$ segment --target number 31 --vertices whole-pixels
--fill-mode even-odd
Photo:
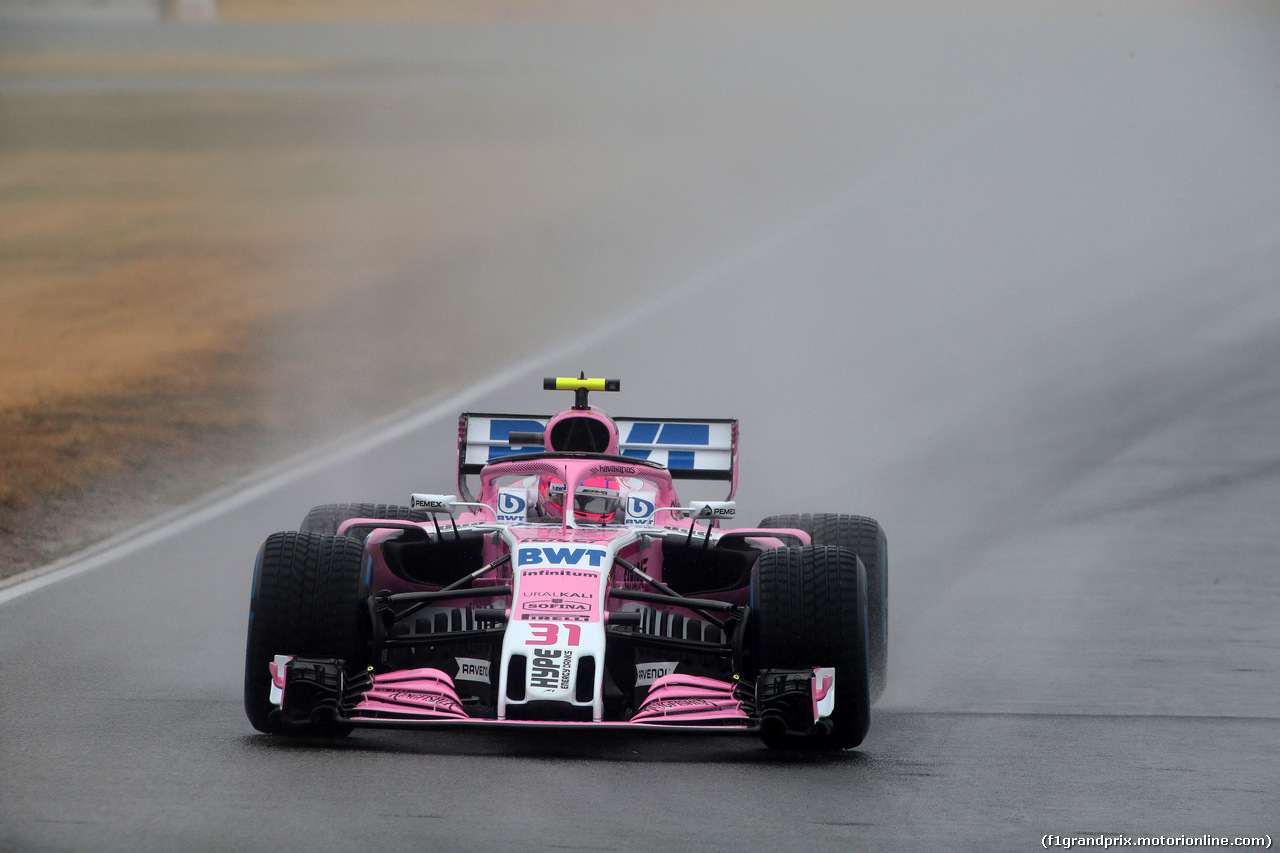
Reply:
[[[560,625],[552,623],[539,623],[528,626],[534,633],[534,638],[526,641],[526,645],[552,646],[557,644]],[[572,646],[578,646],[580,642],[581,626],[573,623],[562,625],[568,633],[567,645]]]

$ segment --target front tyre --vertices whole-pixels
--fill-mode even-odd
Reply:
[[[351,727],[317,722],[285,724],[270,699],[271,681],[269,665],[277,654],[344,659],[348,675],[364,670],[369,659],[367,616],[364,612],[361,577],[364,559],[363,543],[359,539],[322,534],[284,532],[269,536],[258,553],[252,591],[247,643],[244,696],[246,714],[254,728],[261,732],[312,735],[346,735]]]
[[[770,748],[817,750],[849,749],[862,743],[870,724],[870,689],[866,579],[865,568],[856,553],[843,547],[811,546],[764,551],[756,563],[752,581],[752,653],[756,669],[834,667],[836,671],[833,731],[805,736],[766,732],[761,737]]]
[[[772,515],[759,523],[762,528],[792,528],[809,532],[813,544],[840,546],[856,552],[866,569],[869,648],[872,702],[880,699],[887,682],[888,638],[888,609],[887,542],[884,531],[875,519],[861,516],[834,514],[805,514]]]
[[[345,504],[327,504],[313,507],[304,518],[299,528],[300,532],[335,534],[342,523],[351,518],[365,518],[416,522],[429,521],[432,517],[430,513],[401,505],[370,503],[349,503]]]

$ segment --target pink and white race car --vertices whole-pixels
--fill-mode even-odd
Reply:
[[[258,552],[252,587],[245,674],[245,708],[256,730],[283,735],[342,736],[356,727],[558,727],[758,735],[770,748],[843,749],[861,744],[869,728],[870,706],[884,686],[887,645],[886,540],[876,520],[851,515],[801,514],[768,517],[755,527],[734,527],[738,421],[613,418],[588,403],[589,391],[619,391],[617,379],[545,379],[544,388],[575,392],[575,406],[554,416],[464,413],[459,420],[458,494],[414,494],[409,505],[333,504],[311,509],[298,531],[272,534]],[[728,499],[682,502],[673,486],[676,478],[728,483]]]

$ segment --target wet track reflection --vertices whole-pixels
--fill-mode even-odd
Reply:
[[[518,368],[447,402],[476,411],[541,411],[540,376],[585,370],[624,379],[606,407],[616,415],[741,418],[743,440],[739,512],[752,519],[779,512],[842,511],[878,516],[890,539],[890,683],[862,749],[835,757],[773,753],[751,740],[496,732],[359,732],[336,744],[253,735],[238,705],[251,558],[265,534],[294,525],[310,505],[339,500],[395,500],[451,484],[456,421],[424,404],[410,428],[330,464],[322,454],[242,498],[210,504],[203,520],[71,579],[0,602],[0,850],[429,849],[1033,849],[1045,834],[1276,834],[1280,802],[1275,786],[1280,528],[1280,206],[1277,17],[1250,7],[1042,4],[1018,10],[805,9],[796,19],[549,23],[365,30],[343,50],[385,53],[392,66],[410,50],[494,58],[536,69],[518,82],[571,145],[558,158],[646,127],[627,195],[582,195],[571,258],[538,243],[481,246],[484,264],[435,273],[444,288],[484,272],[554,297],[564,276],[607,281],[616,326],[590,340],[569,307]],[[319,53],[346,42],[338,29],[280,27],[275,44]],[[197,36],[226,50],[261,38],[248,28],[216,27]],[[25,37],[51,45],[92,37],[62,28],[32,28]],[[501,100],[506,81],[469,78],[465,96]],[[122,30],[111,39],[194,40],[192,32]],[[487,125],[450,129],[493,145],[501,115]]]

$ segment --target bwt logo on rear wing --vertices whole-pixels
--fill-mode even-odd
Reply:
[[[622,455],[658,463],[667,468],[673,477],[691,479],[734,480],[738,425],[736,420],[708,420],[702,421],[634,419],[615,418],[619,433],[619,448]]]
[[[620,455],[664,466],[674,478],[736,482],[738,423],[737,419],[711,419],[699,420],[644,418],[612,418],[618,432]],[[545,447],[532,442],[536,435],[544,432],[551,416],[540,415],[463,413],[459,422],[459,484],[465,475],[479,473],[485,464],[502,458],[546,451]]]

